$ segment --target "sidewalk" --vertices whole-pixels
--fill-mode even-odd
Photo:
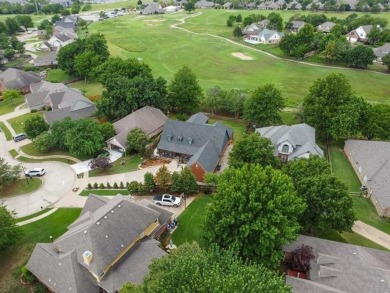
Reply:
[[[382,246],[390,250],[390,235],[387,234],[379,230],[360,221],[355,221],[354,226],[353,224],[352,230],[356,233],[361,235],[372,241],[377,243]]]

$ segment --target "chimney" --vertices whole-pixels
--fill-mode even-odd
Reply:
[[[83,256],[83,260],[85,264],[90,265],[92,261],[93,257],[93,253],[90,251],[88,250],[84,252],[82,256]]]

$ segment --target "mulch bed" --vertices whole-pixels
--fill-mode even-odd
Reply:
[[[145,160],[141,163],[140,167],[143,168],[154,166],[158,166],[166,164],[168,164],[172,161],[170,159],[160,158],[152,158]]]

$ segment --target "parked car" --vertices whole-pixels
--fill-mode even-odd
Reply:
[[[16,142],[26,139],[27,137],[25,133],[18,133],[20,134],[16,134],[13,138],[14,141]]]
[[[25,175],[28,177],[32,177],[43,176],[45,173],[45,169],[43,168],[35,168],[31,169],[28,169],[25,171]]]
[[[157,195],[153,197],[153,202],[158,205],[161,206],[171,206],[176,207],[180,206],[181,202],[181,198],[180,197],[176,197],[172,195],[166,194],[162,194],[164,195]]]

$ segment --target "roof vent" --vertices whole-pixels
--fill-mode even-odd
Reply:
[[[93,253],[89,250],[87,250],[81,255],[83,256],[83,260],[86,265],[90,265],[92,261],[93,257]]]
[[[386,281],[383,279],[381,279],[380,282],[383,283]]]
[[[60,266],[61,266],[61,263],[57,264]]]
[[[100,222],[95,223],[98,225],[100,225]]]
[[[107,219],[107,216],[104,216],[104,219]]]
[[[121,245],[122,249],[124,246],[122,243]]]
[[[87,230],[84,230],[84,234],[88,233],[87,232]]]
[[[114,210],[111,210],[111,213],[114,213]]]
[[[108,235],[105,235],[106,238],[108,238]]]
[[[118,205],[119,209],[121,206],[122,205]]]

